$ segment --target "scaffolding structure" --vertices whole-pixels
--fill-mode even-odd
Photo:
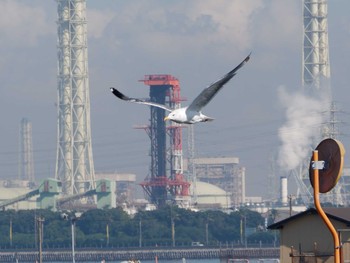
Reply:
[[[88,75],[87,38],[86,15],[86,0],[57,0],[58,8],[58,19],[57,23],[58,27],[58,121],[57,158],[55,175],[56,179],[62,182],[62,192],[64,196],[80,194],[95,188],[94,166],[93,162],[91,140],[90,115],[90,105]]]
[[[328,13],[327,5],[328,5],[326,0],[304,0],[303,17],[304,21],[303,54],[303,73],[302,75],[303,87],[307,89],[314,89],[318,90],[325,87],[323,86],[325,85],[329,86],[330,74],[329,52],[328,37],[328,24],[327,17]]]
[[[164,121],[165,111],[156,107],[150,107],[151,117],[149,126],[143,127],[149,136],[151,141],[151,158],[150,173],[141,185],[146,193],[149,197],[151,202],[159,207],[164,205],[170,201],[184,207],[189,205],[189,184],[184,177],[183,172],[182,130],[182,125],[175,123],[170,123],[167,125]],[[181,104],[180,87],[178,79],[171,75],[160,74],[156,75],[145,75],[144,79],[139,80],[149,87],[150,101],[166,105],[172,108],[180,108]]]

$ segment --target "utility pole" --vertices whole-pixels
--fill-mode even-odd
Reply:
[[[172,237],[172,246],[175,247],[175,222],[173,217],[171,217],[171,223]]]
[[[108,248],[109,244],[109,222],[107,222],[106,227],[106,245]]]
[[[139,246],[141,249],[142,245],[142,222],[140,218],[139,225]]]
[[[61,214],[62,219],[65,220],[69,221],[70,219],[71,225],[71,237],[72,255],[72,262],[75,263],[75,225],[77,220],[79,219],[80,215],[81,214],[77,215],[78,213],[71,216],[65,213]]]
[[[10,238],[10,246],[12,249],[13,241],[13,237],[12,233],[13,235],[12,231],[13,233],[12,228],[12,217],[10,220],[10,234],[9,232]]]
[[[206,241],[206,246],[210,245],[208,243],[208,221],[206,221],[205,227]]]
[[[170,208],[170,212],[171,228],[172,243],[172,247],[175,247],[175,220],[176,214],[173,213],[173,209],[171,205]]]
[[[39,248],[39,263],[42,263],[42,251],[43,235],[43,222],[45,221],[44,218],[40,217],[37,218],[38,226],[38,232]]]
[[[71,229],[72,245],[72,262],[75,263],[75,223],[77,219],[76,217],[75,217],[71,219]]]
[[[289,215],[291,218],[292,214],[292,195],[288,195],[289,205]]]

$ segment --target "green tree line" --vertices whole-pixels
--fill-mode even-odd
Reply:
[[[42,238],[44,247],[55,248],[67,248],[71,246],[71,228],[74,221],[76,242],[76,247],[132,247],[173,246],[187,246],[194,242],[199,242],[204,245],[233,244],[237,245],[250,244],[272,244],[276,238],[275,234],[264,229],[265,220],[259,213],[244,209],[227,213],[219,211],[208,211],[196,212],[172,206],[168,206],[152,211],[141,211],[131,216],[119,208],[102,210],[98,209],[89,210],[81,214],[78,219],[75,212],[65,212],[67,217],[63,218],[63,212],[53,212],[49,210],[22,210],[18,211],[10,210],[0,212],[0,248],[34,248],[38,243],[38,218],[43,219]]]

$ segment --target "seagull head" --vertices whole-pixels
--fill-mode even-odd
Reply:
[[[164,118],[164,121],[171,120],[175,120],[176,118],[176,114],[174,112],[170,112],[169,115]]]
[[[179,123],[183,123],[187,121],[186,108],[178,108],[180,109],[176,109],[169,113],[164,119],[164,121],[170,120]]]

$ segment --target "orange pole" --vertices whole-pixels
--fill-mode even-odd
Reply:
[[[323,210],[320,204],[319,195],[319,173],[318,169],[314,169],[313,171],[314,183],[314,203],[317,211],[333,236],[334,246],[334,262],[336,263],[340,263],[340,243],[338,234],[336,230],[327,216]],[[314,151],[313,152],[313,161],[316,162],[318,161],[318,151],[316,150]]]

